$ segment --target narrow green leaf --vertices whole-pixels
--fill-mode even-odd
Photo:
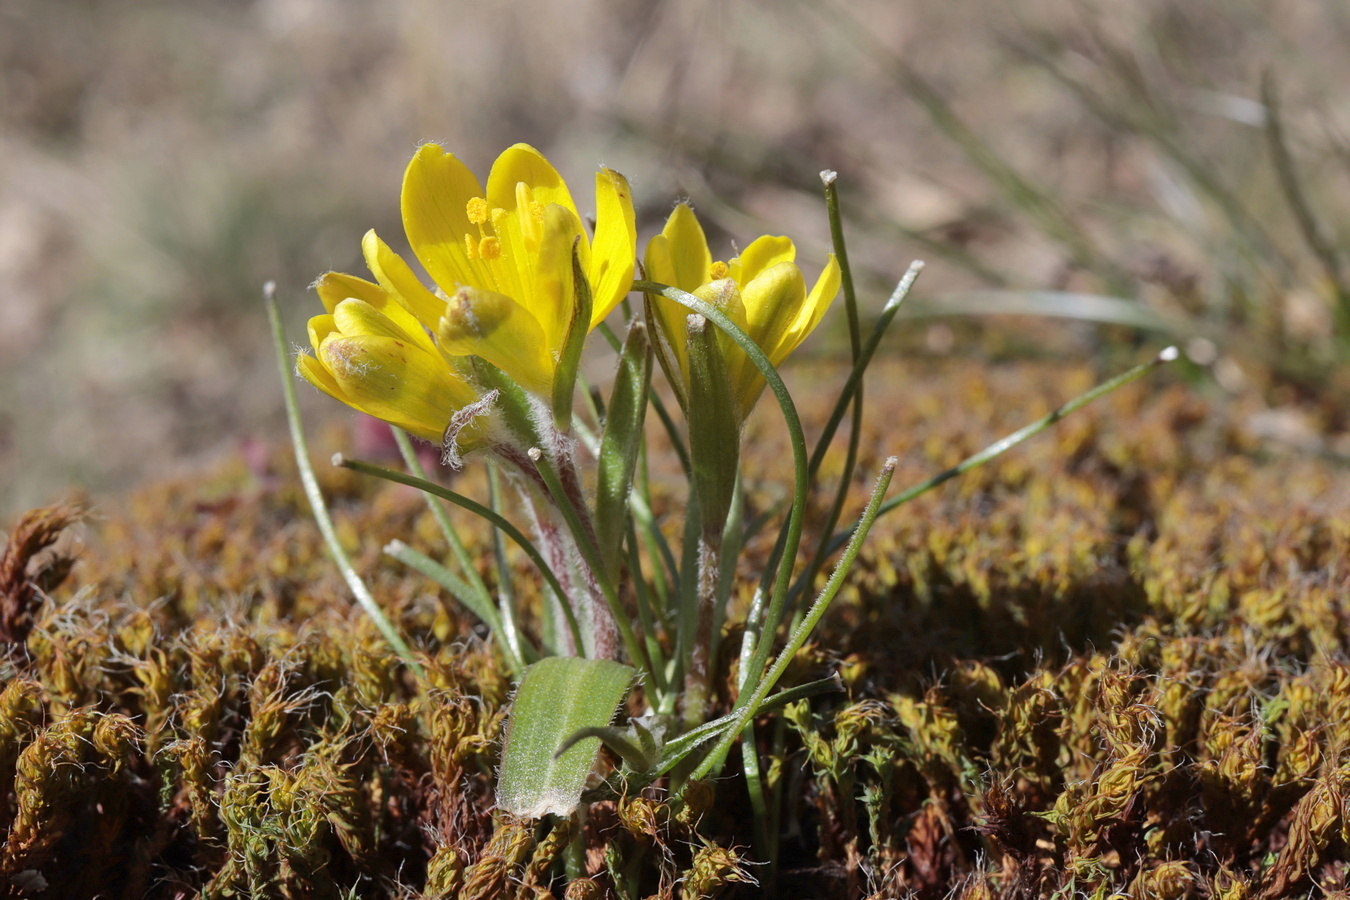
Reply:
[[[453,598],[495,631],[500,631],[500,621],[496,608],[490,602],[484,603],[472,587],[444,566],[400,540],[394,539],[383,548],[385,553],[434,581],[450,593]]]
[[[498,807],[514,815],[536,819],[550,813],[566,817],[577,807],[600,745],[599,738],[586,737],[558,754],[565,742],[579,731],[608,727],[637,673],[633,668],[613,661],[566,657],[548,657],[528,667],[516,693],[510,713],[497,792]]]
[[[591,325],[593,300],[589,282],[579,260],[579,236],[572,246],[572,261],[574,292],[574,301],[572,314],[554,378],[552,404],[555,427],[562,432],[570,430],[573,411],[573,398],[583,347]]]
[[[598,457],[598,476],[596,488],[596,517],[597,539],[602,557],[609,572],[616,573],[628,520],[628,500],[632,491],[635,468],[642,443],[648,392],[652,370],[652,351],[645,323],[635,321],[630,327],[619,362],[614,388],[608,403]]]
[[[785,385],[767,356],[749,336],[721,310],[691,294],[674,287],[640,280],[634,283],[633,289],[649,294],[660,294],[707,318],[739,346],[764,377],[783,414],[793,452],[794,474],[792,501],[787,524],[780,534],[779,545],[775,550],[777,569],[773,581],[773,592],[764,616],[763,639],[756,644],[749,669],[752,673],[762,673],[767,663],[773,637],[784,619],[790,581],[801,539],[804,513],[809,487],[808,460],[804,434],[795,405]]]
[[[519,546],[536,566],[548,585],[560,598],[567,596],[556,575],[540,552],[522,532],[496,511],[445,487],[405,473],[357,460],[347,460],[337,453],[333,459],[333,464],[390,481],[410,486],[448,501],[469,511],[492,525]],[[568,604],[563,604],[562,608],[566,616],[568,625],[577,646],[581,646],[581,632],[574,612]]]
[[[339,541],[310,460],[294,385],[294,364],[287,348],[283,327],[275,299],[275,283],[268,281],[264,287],[264,300],[271,327],[274,347],[280,367],[284,400],[295,458],[304,490],[314,512],[315,520],[331,556],[338,567],[359,605],[398,656],[419,676],[426,674],[409,647],[380,607],[357,572]]]
[[[629,768],[636,772],[645,772],[659,761],[659,752],[655,747],[650,752],[630,737],[633,730],[612,726],[584,728],[575,733],[566,740],[556,752],[554,756],[561,756],[573,746],[587,738],[596,738],[619,756]]]
[[[886,461],[874,487],[867,506],[854,529],[844,553],[821,592],[793,632],[772,666],[753,686],[752,692],[743,691],[732,714],[736,724],[724,732],[717,745],[692,773],[690,781],[700,780],[721,763],[734,740],[744,732],[745,727],[762,708],[769,692],[780,678],[812,632],[838,592],[857,557],[873,523],[879,514],[897,462],[894,456]],[[767,632],[764,637],[766,643],[769,637]]]

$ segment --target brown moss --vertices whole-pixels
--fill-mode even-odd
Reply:
[[[781,787],[779,896],[1019,898],[1064,894],[1292,898],[1342,876],[1349,828],[1343,815],[1350,761],[1350,664],[1347,625],[1350,477],[1326,459],[1274,455],[1242,431],[1243,404],[1204,404],[1189,390],[1151,384],[1117,394],[992,465],[881,520],[857,572],[790,676],[803,680],[839,668],[850,693],[796,706],[759,726],[767,783]],[[316,896],[542,896],[550,889],[565,835],[492,817],[492,784],[509,682],[470,618],[378,552],[392,536],[440,553],[421,498],[320,467],[340,531],[379,600],[419,651],[424,678],[402,667],[356,610],[320,543],[282,447],[261,470],[232,465],[214,476],[157,485],[102,507],[67,587],[24,595],[31,622],[17,676],[0,691],[0,896],[51,896]],[[681,812],[652,790],[597,811],[585,833],[590,878],[572,883],[568,896],[756,896],[775,874],[753,862],[756,837],[744,789],[732,766]],[[1088,385],[1089,373],[1044,366],[885,365],[873,374],[859,491],[884,455],[900,456],[897,484],[918,481]],[[765,407],[747,431],[753,492],[787,477],[773,410]],[[757,537],[740,570],[753,578],[773,539]],[[531,624],[536,596],[530,571],[516,580]],[[677,515],[679,491],[661,489],[657,515]],[[825,415],[808,392],[801,399],[808,422]],[[27,585],[43,565],[23,563]]]

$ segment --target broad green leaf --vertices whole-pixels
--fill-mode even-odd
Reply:
[[[607,727],[637,674],[633,668],[614,661],[566,657],[548,657],[528,667],[517,690],[510,714],[497,792],[498,807],[517,816],[539,818],[546,814],[569,815],[577,806],[601,744],[598,738],[590,737],[577,741],[559,755],[558,750],[579,731]]]

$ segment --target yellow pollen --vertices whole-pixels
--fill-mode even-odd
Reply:
[[[531,217],[537,221],[542,221],[544,217],[545,208],[543,204],[538,201],[532,200],[529,205],[529,213]]]
[[[479,244],[478,251],[482,259],[489,261],[497,260],[501,257],[502,253],[500,242],[496,237],[489,236],[483,238]]]
[[[481,197],[475,197],[468,200],[466,212],[471,223],[481,225],[487,221],[488,217],[488,205],[486,200]]]
[[[710,270],[711,280],[719,280],[727,277],[729,273],[729,267],[725,262],[717,261],[712,264]]]
[[[466,253],[470,260],[478,258],[478,243],[472,235],[466,234],[465,237]]]
[[[491,210],[491,219],[493,230],[500,234],[502,232],[505,220],[508,214],[503,208],[495,208]]]

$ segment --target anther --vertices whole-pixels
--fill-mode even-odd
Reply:
[[[502,250],[498,237],[488,236],[479,241],[478,252],[481,258],[488,261],[498,260],[502,255]]]
[[[712,263],[710,268],[711,280],[719,280],[727,277],[729,273],[729,266],[724,262],[719,261]]]
[[[468,201],[466,210],[469,221],[474,224],[481,225],[488,220],[488,205],[486,200],[481,197],[474,197]]]

